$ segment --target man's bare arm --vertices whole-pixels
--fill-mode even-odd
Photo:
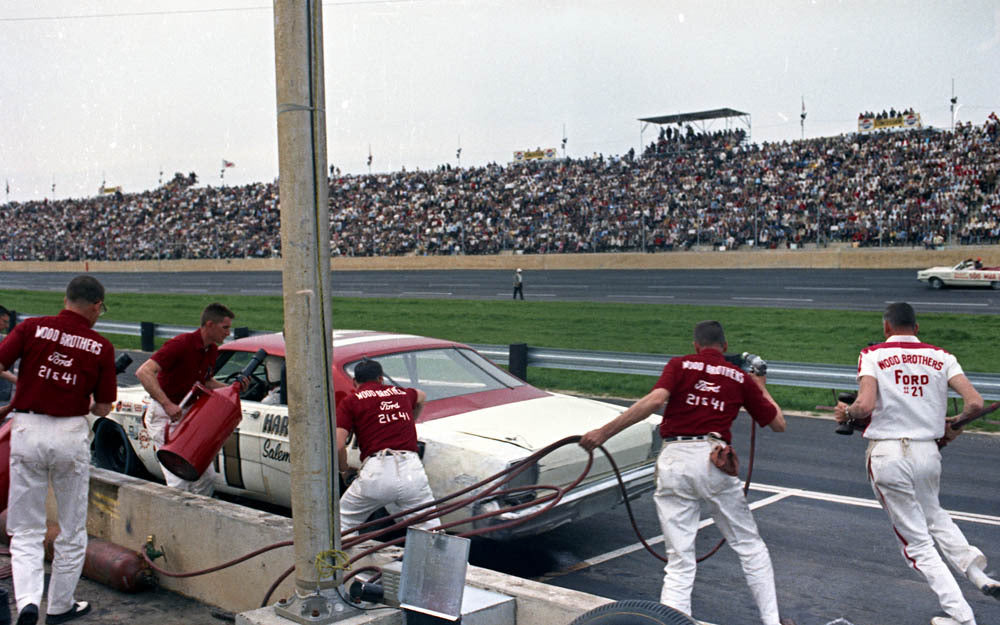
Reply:
[[[654,388],[651,392],[636,402],[617,417],[603,426],[584,434],[579,443],[584,449],[591,450],[601,445],[614,435],[648,417],[658,408],[664,405],[669,398],[669,392],[662,388]]]
[[[164,410],[171,420],[176,421],[180,419],[181,415],[181,408],[169,399],[158,382],[157,377],[161,369],[160,365],[154,360],[150,358],[143,363],[136,371],[136,376],[150,397],[162,405]]]

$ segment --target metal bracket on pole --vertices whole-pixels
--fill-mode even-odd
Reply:
[[[274,609],[277,615],[304,625],[322,625],[339,621],[359,614],[361,610],[345,602],[335,590],[329,589],[304,596],[295,595],[287,600],[280,600],[275,604]]]

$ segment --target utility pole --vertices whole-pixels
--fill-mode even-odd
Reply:
[[[958,99],[955,95],[955,82],[953,77],[952,82],[952,96],[950,100],[951,124],[951,128],[954,132],[955,127],[957,107],[956,106]]]
[[[805,106],[804,101],[804,96],[802,96],[802,108],[800,116],[800,130],[801,128],[800,140],[804,140],[804,123],[807,115]]]
[[[294,513],[295,596],[274,608],[278,615],[301,622],[301,614],[313,614],[308,623],[330,623],[353,612],[335,596],[341,575],[324,579],[316,567],[317,557],[327,561],[331,550],[340,550],[338,474],[335,437],[331,425],[335,419],[332,380],[332,322],[330,266],[322,14],[321,0],[275,0],[274,7],[279,183],[283,269],[283,292],[291,461],[291,502]]]
[[[462,151],[461,142],[461,136],[459,133],[458,138],[458,143],[456,153],[456,157],[459,170],[461,167],[461,155]]]
[[[568,139],[566,133],[566,127],[564,122],[563,127],[563,131],[562,135],[561,144],[564,160],[566,157],[566,148]],[[641,144],[641,138],[640,140],[640,154],[642,151],[643,147]]]

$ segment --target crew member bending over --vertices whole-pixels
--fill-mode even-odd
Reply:
[[[373,360],[364,360],[356,365],[354,372],[355,389],[337,404],[337,439],[339,468],[346,479],[348,473],[346,444],[349,435],[353,430],[360,448],[362,464],[358,475],[341,497],[340,504],[342,534],[363,523],[372,512],[384,506],[392,514],[430,502],[434,499],[418,451],[415,424],[427,395],[421,390],[384,384],[382,364]],[[441,524],[437,518],[414,525],[422,529],[433,529]]]
[[[195,331],[178,335],[168,341],[137,369],[136,376],[152,400],[145,417],[146,425],[156,450],[165,444],[168,430],[181,420],[184,411],[179,405],[196,382],[201,382],[211,389],[221,388],[225,385],[211,377],[218,356],[218,346],[229,336],[234,315],[232,311],[220,303],[213,303],[205,308],[201,317],[201,326]],[[184,480],[160,464],[167,485],[189,492],[209,496],[213,495],[216,472],[211,464],[197,481]]]
[[[694,354],[671,358],[653,389],[619,416],[602,427],[586,433],[579,444],[590,451],[622,430],[648,417],[659,407],[666,405],[660,429],[664,444],[657,461],[655,503],[665,542],[667,559],[660,602],[687,614],[691,615],[691,597],[696,571],[695,541],[702,502],[707,503],[717,527],[738,556],[764,625],[780,625],[772,565],[766,545],[761,538],[737,477],[724,472],[710,460],[714,448],[731,443],[730,427],[743,405],[757,423],[778,432],[784,431],[786,423],[781,410],[766,390],[764,377],[744,372],[726,361],[724,354],[728,346],[721,323],[715,321],[705,321],[696,325],[694,331]]]
[[[868,476],[874,492],[890,519],[904,558],[911,567],[922,574],[938,597],[941,607],[950,616],[932,618],[932,625],[975,625],[974,614],[957,583],[935,548],[935,543],[954,568],[962,573],[984,593],[1000,599],[1000,583],[985,574],[986,558],[980,550],[970,544],[939,502],[941,459],[937,439],[953,440],[960,433],[946,424],[947,388],[953,388],[965,401],[961,417],[977,413],[983,406],[983,400],[964,374],[955,356],[938,347],[921,342],[917,337],[918,326],[913,308],[907,302],[889,304],[883,316],[883,328],[886,342],[865,348],[859,356],[859,394],[851,406],[839,401],[836,407],[837,421],[872,416],[863,436],[869,440],[867,455]]]

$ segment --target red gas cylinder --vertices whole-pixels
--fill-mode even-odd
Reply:
[[[167,443],[157,451],[157,458],[164,467],[182,479],[192,481],[197,480],[212,462],[228,438],[240,423],[242,416],[240,398],[240,384],[212,390],[197,382],[192,390],[193,403],[179,424],[170,432]]]
[[[88,536],[83,573],[84,577],[120,591],[130,593],[140,592],[155,586],[155,577],[151,569],[139,553],[113,543]],[[51,560],[54,547],[54,540],[58,536],[60,529],[57,523],[49,521],[44,542],[45,558]],[[0,512],[0,542],[9,543],[9,538],[6,531],[7,510]]]
[[[0,510],[5,510],[7,506],[9,486],[10,456],[10,439],[12,424],[12,420],[8,419],[0,428]]]

